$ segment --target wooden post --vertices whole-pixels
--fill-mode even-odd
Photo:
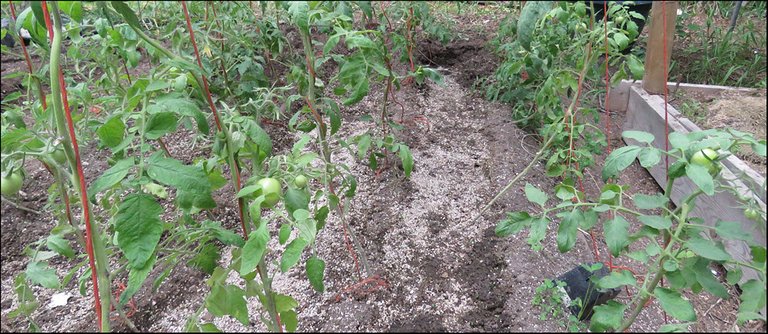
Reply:
[[[648,39],[646,51],[645,66],[645,70],[643,80],[643,88],[650,94],[663,94],[666,83],[665,76],[665,69],[669,68],[673,44],[678,5],[678,1],[664,1],[666,8],[662,11],[662,1],[654,1],[652,6]],[[666,33],[664,27],[664,10],[666,11]],[[664,44],[666,41],[666,58],[664,55]],[[664,41],[665,33],[668,40]]]

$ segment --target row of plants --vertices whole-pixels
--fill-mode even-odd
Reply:
[[[558,251],[565,253],[574,250],[579,232],[591,238],[595,248],[595,236],[602,236],[611,258],[628,257],[643,265],[642,271],[613,265],[612,260],[584,267],[592,273],[607,265],[611,273],[604,277],[595,276],[593,284],[604,294],[623,289],[637,291],[629,301],[611,300],[594,307],[594,314],[586,315],[588,300],[564,299],[563,282],[547,280],[537,290],[533,303],[542,307],[542,320],[552,318],[573,331],[586,329],[578,320],[590,316],[589,331],[626,331],[652,299],[657,300],[663,310],[680,322],[661,326],[660,331],[683,331],[699,319],[685,294],[705,291],[724,300],[730,297],[725,285],[709,268],[713,265],[723,265],[728,268],[725,280],[730,285],[740,284],[741,294],[737,322],[766,318],[758,312],[765,307],[766,249],[753,235],[742,230],[740,222],[728,221],[709,222],[690,214],[699,197],[729,191],[740,198],[747,217],[765,229],[765,211],[753,197],[740,193],[721,173],[721,161],[743,146],[749,146],[757,155],[766,156],[766,143],[750,134],[728,129],[699,131],[686,135],[671,133],[668,138],[669,149],[653,147],[654,136],[646,132],[626,131],[621,136],[639,142],[643,146],[629,145],[611,150],[602,167],[602,187],[596,198],[588,197],[580,183],[584,170],[595,162],[595,155],[611,149],[606,143],[597,107],[577,105],[592,94],[606,94],[606,85],[614,85],[629,75],[639,80],[644,72],[642,62],[631,53],[622,53],[638,36],[637,26],[630,18],[644,18],[623,4],[605,4],[604,17],[593,18],[596,4],[527,2],[518,17],[510,16],[500,25],[499,34],[493,42],[503,59],[494,75],[485,82],[487,98],[513,104],[512,118],[521,126],[539,134],[543,143],[530,165],[491,201],[483,210],[489,207],[539,160],[549,155],[546,165],[547,175],[561,179],[552,190],[543,190],[526,183],[525,195],[535,209],[510,212],[496,226],[496,235],[504,237],[528,230],[528,242],[534,250],[540,250],[549,229],[555,232]],[[663,193],[648,194],[638,193],[615,181],[637,159],[645,169],[664,163],[668,172],[668,181]],[[674,180],[688,177],[697,187],[676,206],[670,201]],[[749,245],[752,257],[748,262],[734,259],[725,249],[722,240],[739,240]],[[755,271],[756,277],[742,282],[743,268]],[[568,306],[583,313],[569,315]],[[608,77],[608,65],[617,69]],[[767,191],[763,188],[751,190],[757,193]]]
[[[26,159],[39,159],[54,177],[46,207],[59,221],[49,235],[27,246],[28,268],[14,279],[19,305],[9,316],[26,318],[32,330],[40,330],[32,316],[39,305],[29,285],[62,290],[77,281],[82,295],[93,294],[99,330],[111,331],[113,311],[130,329],[137,330],[125,309],[142,287],[155,292],[179,265],[193,266],[209,274],[210,293],[186,323],[186,331],[217,330],[213,323],[200,320],[204,310],[216,317],[230,316],[249,327],[248,298],[255,297],[262,305],[259,317],[271,331],[294,331],[298,328],[297,301],[271,287],[274,277],[300,265],[313,289],[323,292],[326,263],[318,254],[317,240],[333,211],[342,225],[360,280],[373,275],[364,250],[345,218],[358,183],[348,166],[332,158],[346,150],[376,171],[384,160],[399,159],[408,178],[415,163],[407,145],[396,138],[406,110],[401,110],[398,122],[391,107],[400,85],[442,80],[438,72],[416,64],[413,53],[418,34],[434,30],[427,3],[401,2],[375,8],[373,2],[182,2],[178,3],[72,2],[33,2],[19,12],[11,29],[2,31],[18,39],[21,27],[31,32],[33,44],[27,50],[41,60],[37,68],[29,61],[29,72],[12,74],[23,77],[25,91],[5,96],[2,107],[2,195],[12,199],[22,189]],[[370,114],[371,129],[354,137],[342,136],[343,110],[359,103],[378,86],[384,90],[379,110]],[[233,192],[223,196],[237,204],[238,230],[230,230],[210,212],[219,205],[212,195],[231,181]],[[203,156],[175,156],[166,143],[183,130],[193,136],[185,151],[199,147]],[[108,167],[86,185],[82,162],[107,152]],[[295,140],[291,148],[277,150],[264,124],[282,125]],[[49,261],[61,255],[74,263],[65,277],[59,278]],[[221,264],[222,246],[231,248],[231,261]],[[288,31],[297,31],[302,47],[295,49]],[[240,280],[236,285],[226,279],[233,272]],[[127,283],[115,293],[118,282]]]

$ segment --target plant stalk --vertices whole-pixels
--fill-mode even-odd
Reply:
[[[326,127],[321,115],[314,109],[315,103],[314,86],[315,84],[314,53],[312,49],[309,32],[300,29],[302,42],[307,63],[307,67],[309,76],[306,100],[309,108],[315,118],[317,124],[322,150],[322,156],[324,157],[326,178],[326,188],[332,195],[336,196],[333,185],[331,166],[331,152],[326,135]],[[372,272],[368,264],[367,257],[356,237],[355,233],[351,230],[344,216],[343,210],[339,204],[336,209],[342,223],[342,227],[349,232],[350,238],[368,276],[372,276]]]
[[[62,40],[61,17],[57,2],[51,2],[53,17],[53,25],[48,28],[53,30],[53,37],[51,46],[50,75],[52,95],[58,132],[62,139],[65,154],[72,170],[77,172],[72,174],[74,184],[79,184],[84,223],[86,228],[86,251],[88,252],[93,284],[97,317],[99,321],[99,330],[108,332],[110,328],[109,318],[110,304],[110,286],[107,273],[108,272],[105,252],[103,242],[97,226],[91,222],[89,205],[81,161],[73,122],[67,106],[63,105],[62,98],[66,93],[63,77],[59,62],[60,58]],[[44,7],[46,13],[48,8]]]

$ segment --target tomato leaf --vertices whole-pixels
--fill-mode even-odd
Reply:
[[[125,178],[128,174],[130,170],[134,165],[135,162],[133,156],[119,161],[107,170],[98,178],[93,182],[87,192],[91,196],[89,200],[95,203],[95,195],[100,192],[110,188]]]
[[[673,132],[669,134],[668,139],[670,144],[673,148],[680,149],[680,148],[685,149],[689,146],[690,146],[691,142],[686,135],[678,132]]]
[[[144,134],[145,138],[153,140],[157,139],[168,133],[175,131],[178,125],[178,116],[171,112],[159,112],[151,115],[147,121]]]
[[[159,98],[148,108],[148,112],[152,113],[159,112],[172,112],[183,116],[192,117],[196,121],[199,132],[205,135],[208,135],[210,131],[207,119],[205,115],[194,101],[187,98],[180,97],[177,95],[170,94]]]
[[[561,222],[559,225],[557,237],[558,250],[562,253],[568,252],[576,244],[577,229],[584,218],[581,210],[574,208]]]
[[[293,188],[289,188],[284,197],[285,206],[288,213],[292,215],[296,210],[301,209],[308,210],[308,207],[310,199],[308,194],[304,190]]]
[[[119,116],[115,116],[103,124],[96,132],[102,144],[114,150],[118,145],[120,145],[125,135],[125,125]]]
[[[160,152],[158,152],[145,161],[148,165],[147,172],[150,177],[158,182],[178,189],[177,200],[181,209],[191,209],[193,206],[199,208],[214,208],[216,204],[211,196],[211,186],[207,176],[203,170],[198,167],[185,165],[179,161],[174,159],[164,157]]]
[[[548,199],[548,195],[539,189],[527,182],[525,188],[525,193],[526,197],[530,202],[538,204],[540,206],[544,207]]]
[[[156,262],[157,258],[155,254],[153,254],[142,268],[129,268],[128,281],[127,287],[120,296],[119,303],[124,306],[135,294],[140,288],[151,272]]]
[[[654,289],[654,294],[664,310],[676,319],[683,321],[695,321],[696,317],[694,309],[690,302],[682,297],[679,292],[666,288],[658,287]]]
[[[56,271],[52,268],[50,268],[46,262],[33,261],[28,264],[26,269],[25,274],[30,281],[35,284],[38,284],[44,287],[54,289],[59,289],[60,284]]]
[[[46,244],[49,249],[61,255],[71,259],[74,258],[75,254],[68,241],[59,235],[50,235],[46,240]]]
[[[209,244],[204,245],[197,255],[189,261],[190,265],[198,268],[202,271],[210,275],[212,274],[217,265],[220,258],[219,249],[213,244],[209,243]]]
[[[633,79],[637,80],[641,80],[644,74],[644,66],[640,60],[635,55],[631,54],[626,57],[628,67],[632,75]]]
[[[610,299],[606,304],[593,307],[594,313],[591,318],[590,325],[590,331],[595,332],[603,332],[620,328],[626,306],[626,305]]]
[[[164,229],[160,217],[163,209],[150,194],[129,194],[119,206],[118,211],[115,217],[115,229],[118,234],[117,239],[119,248],[122,250],[129,262],[130,268],[143,268],[154,252]]]
[[[633,139],[640,142],[648,144],[652,143],[655,138],[653,134],[647,132],[641,131],[636,131],[628,130],[630,131],[626,131],[622,132],[622,136],[625,138]]]
[[[398,153],[401,159],[406,178],[409,178],[414,165],[414,161],[412,155],[408,146],[404,145],[400,145],[400,148]]]
[[[281,226],[279,232],[279,242],[282,246],[287,241],[291,234],[292,228],[291,230],[291,225],[287,224],[281,224]]]
[[[541,241],[546,235],[546,230],[549,219],[543,216],[532,220],[532,224],[527,241],[529,245],[531,245],[532,249],[537,251],[542,248]]]
[[[129,6],[122,1],[110,1],[113,7],[126,21],[131,26],[136,29],[140,29],[140,23],[138,18],[135,13],[131,10]]]
[[[276,310],[280,313],[293,310],[298,307],[298,302],[293,298],[291,296],[279,294],[273,292],[274,301]]]
[[[745,241],[750,245],[754,244],[754,236],[749,233],[745,231],[740,222],[724,221],[718,221],[716,225],[716,233],[721,237],[725,239],[736,240],[741,240]]]
[[[706,194],[710,196],[714,194],[714,184],[712,176],[708,172],[707,168],[697,165],[693,164],[689,164],[686,168],[686,175]]]
[[[636,286],[637,282],[632,273],[627,270],[622,270],[618,271],[612,271],[610,275],[602,277],[598,282],[598,286],[602,289],[613,289],[628,285],[632,286]]]
[[[270,236],[266,224],[262,223],[259,228],[251,232],[247,241],[243,247],[242,251],[241,260],[240,275],[244,276],[252,272],[257,266],[266,252],[267,246]]]
[[[711,260],[720,261],[726,261],[731,259],[731,256],[725,251],[720,243],[716,243],[710,240],[705,239],[700,237],[693,237],[688,240],[684,242],[685,246],[698,255]]]
[[[306,269],[307,277],[310,283],[315,290],[319,292],[324,292],[324,285],[323,281],[325,266],[325,262],[321,259],[315,256],[312,256],[307,260],[306,265]]]
[[[604,225],[604,232],[607,245],[612,255],[618,257],[623,249],[629,244],[628,235],[629,224],[621,215],[616,215],[613,219],[605,222]]]
[[[641,150],[638,159],[641,166],[645,168],[649,168],[654,166],[658,164],[661,160],[661,151],[655,148],[646,147]]]
[[[739,318],[742,318],[742,314],[747,313],[758,313],[766,304],[766,291],[765,282],[752,279],[740,285],[742,292],[740,297],[741,301],[739,308]]]
[[[526,212],[512,212],[507,214],[507,218],[500,221],[495,228],[495,232],[498,237],[506,237],[517,233],[532,223],[532,217]]]
[[[725,299],[729,299],[729,294],[727,290],[713,274],[709,267],[710,261],[703,258],[699,257],[695,264],[691,267],[699,284],[707,291],[716,296]]]
[[[301,238],[296,238],[290,243],[288,245],[282,255],[280,265],[282,272],[286,272],[298,262],[304,249],[307,245],[307,241]]]
[[[655,195],[635,194],[633,197],[634,204],[640,209],[652,209],[661,208],[667,205],[669,199],[664,196],[659,194]]]
[[[618,176],[619,172],[627,168],[634,160],[638,155],[642,149],[642,148],[635,146],[625,146],[611,152],[606,161],[603,168],[602,175],[603,181],[606,181],[611,178]]]
[[[259,124],[251,120],[250,120],[245,123],[245,130],[248,136],[258,147],[259,151],[265,152],[267,156],[271,156],[273,148],[273,144],[269,135]]]
[[[245,326],[249,326],[249,318],[247,304],[244,298],[245,292],[237,286],[231,285],[224,286],[216,283],[205,302],[206,307],[211,314],[217,317],[221,317],[225,315],[231,315]]]
[[[666,229],[671,228],[672,224],[671,220],[667,217],[657,216],[654,215],[650,216],[646,215],[642,215],[637,218],[643,223],[648,226],[658,229]]]
[[[298,325],[298,321],[296,312],[292,310],[280,312],[280,319],[285,328],[286,332],[292,333],[296,331]]]
[[[238,247],[243,247],[244,243],[243,239],[240,235],[236,234],[229,230],[223,228],[219,222],[209,221],[211,220],[207,220],[203,222],[202,227],[207,229],[212,232],[213,236],[217,239],[223,243],[228,246],[234,245]]]

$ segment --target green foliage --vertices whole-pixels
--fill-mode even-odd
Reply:
[[[742,290],[756,296],[765,296],[765,247],[756,245],[752,235],[743,231],[740,223],[720,221],[707,225],[699,218],[690,216],[690,211],[699,196],[722,191],[733,193],[749,205],[749,199],[740,195],[740,191],[722,180],[719,167],[712,173],[692,159],[694,153],[709,146],[719,149],[710,163],[716,165],[737,147],[742,145],[757,146],[764,145],[764,141],[758,141],[752,135],[731,130],[706,130],[708,131],[669,135],[673,148],[666,152],[653,146],[653,136],[645,132],[625,131],[623,137],[635,140],[644,146],[629,145],[613,151],[607,158],[603,170],[604,179],[617,178],[636,158],[642,162],[642,153],[650,150],[677,160],[682,172],[673,172],[671,168],[669,186],[678,178],[689,178],[697,187],[674,208],[670,206],[671,188],[663,194],[634,194],[632,199],[638,210],[625,207],[628,187],[607,183],[598,198],[592,200],[579,196],[573,196],[572,181],[566,179],[553,191],[562,202],[554,206],[546,206],[548,194],[528,184],[525,189],[528,200],[542,206],[542,212],[533,214],[523,211],[509,213],[496,227],[497,236],[510,236],[530,227],[529,240],[534,251],[539,249],[551,215],[560,218],[556,241],[560,252],[571,251],[575,242],[576,226],[590,231],[598,220],[598,211],[602,216],[602,234],[612,256],[617,257],[626,255],[647,264],[646,278],[630,304],[613,300],[595,307],[590,326],[591,331],[625,330],[633,321],[651,296],[657,299],[664,310],[673,317],[684,322],[694,322],[698,319],[693,306],[684,294],[705,291],[723,299],[729,298],[729,292],[710,270],[710,264],[730,265],[727,277],[729,284],[738,284],[744,267],[756,271],[759,279],[741,283]],[[638,280],[628,271],[615,271],[599,280],[598,285],[603,289],[637,286]],[[734,259],[726,250],[719,239],[742,240],[753,248],[753,257],[746,262]],[[740,308],[738,318],[740,322],[750,319],[765,319],[756,312],[765,305],[764,299],[757,298]],[[625,217],[636,219],[644,225],[636,232],[631,232],[629,221]],[[543,303],[538,289],[533,304]],[[667,287],[661,287],[658,283],[665,278],[669,283]],[[655,159],[647,165],[651,167],[660,163],[660,159]],[[625,310],[631,310],[631,317],[624,318]],[[704,231],[713,233],[708,236],[702,235]],[[659,330],[675,329],[667,326]],[[558,300],[551,300],[557,306]]]
[[[514,104],[512,118],[522,128],[538,132],[544,138],[555,137],[548,154],[547,175],[552,176],[579,174],[586,168],[594,164],[593,155],[602,151],[606,145],[603,133],[583,123],[598,122],[598,110],[584,106],[573,110],[562,101],[584,100],[589,92],[581,92],[581,82],[601,82],[603,75],[600,57],[606,47],[603,24],[595,24],[590,28],[590,13],[583,2],[561,2],[553,7],[553,2],[526,2],[526,3],[518,20],[511,15],[501,22],[498,36],[492,41],[503,60],[493,75],[484,82],[487,99]],[[639,33],[635,24],[630,19],[619,23],[613,19],[633,15],[622,5],[613,4],[609,9],[609,18],[607,36],[609,60],[619,68],[610,81],[613,85],[631,74],[636,78],[641,77],[642,63],[633,55],[624,56],[621,52]]]
[[[744,3],[740,10],[736,25],[730,30],[730,16],[735,4],[734,2],[702,2],[684,1],[680,4],[681,14],[677,20],[675,48],[672,52],[672,62],[670,66],[670,80],[692,83],[744,87],[766,87],[766,35],[762,32],[765,28],[765,5],[761,3]]]

